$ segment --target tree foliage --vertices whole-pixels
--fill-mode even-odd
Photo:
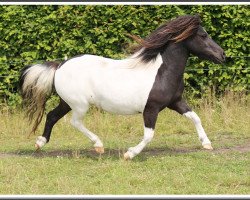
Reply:
[[[128,54],[127,47],[133,43],[132,39],[125,35],[128,33],[137,35],[141,37],[145,37],[163,23],[170,19],[179,15],[190,14],[199,14],[203,20],[203,25],[212,38],[225,50],[226,54],[230,57],[225,65],[217,65],[194,58],[190,58],[184,75],[186,87],[191,93],[200,95],[208,88],[214,87],[218,93],[222,92],[228,88],[231,90],[247,90],[250,83],[249,66],[249,56],[250,36],[250,13],[249,6],[245,5],[131,5],[2,5],[0,8],[0,100],[6,100],[11,104],[15,104],[21,101],[18,92],[18,77],[21,68],[28,64],[32,64],[48,60],[63,60],[65,56],[70,57],[82,54],[93,54],[118,59],[126,57]]]

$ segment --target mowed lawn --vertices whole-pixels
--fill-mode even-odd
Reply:
[[[250,112],[249,101],[230,96],[211,102],[203,100],[194,109],[201,118],[204,128],[214,147],[213,151],[202,150],[194,125],[186,118],[168,109],[161,112],[157,121],[155,136],[150,144],[136,157],[130,161],[123,160],[123,155],[129,147],[138,144],[143,136],[143,123],[141,115],[131,116],[119,116],[107,113],[94,108],[87,114],[84,120],[87,127],[102,139],[106,151],[102,156],[95,153],[92,145],[88,139],[70,125],[70,113],[55,125],[52,133],[51,140],[41,151],[35,152],[34,145],[36,137],[42,133],[44,122],[40,125],[36,135],[32,135],[28,138],[28,133],[31,127],[25,118],[23,111],[9,111],[7,107],[1,108],[0,121],[0,194],[38,194],[87,195],[109,194],[113,195],[120,194],[126,195],[147,194],[157,195],[184,194],[249,194],[250,190]]]

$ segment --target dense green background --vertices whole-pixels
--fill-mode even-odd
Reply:
[[[118,59],[126,57],[129,54],[126,48],[134,42],[125,33],[135,34],[142,37],[146,36],[165,21],[178,15],[191,14],[201,14],[203,25],[212,38],[225,50],[226,54],[230,57],[225,65],[217,65],[194,58],[189,59],[188,65],[186,69],[185,78],[186,88],[192,96],[206,93],[208,88],[214,88],[218,94],[228,89],[233,90],[248,91],[250,83],[249,66],[250,27],[250,10],[248,5],[173,5],[129,6],[117,5],[113,6],[101,5],[71,5],[73,6],[64,5],[60,6],[54,5],[43,6],[39,5],[32,5],[24,6],[20,5],[12,6],[0,6],[0,102],[8,102],[9,106],[17,105],[21,102],[17,90],[19,72],[21,68],[28,64],[41,62],[44,60],[63,60],[65,56],[70,57],[80,54],[95,54]]]

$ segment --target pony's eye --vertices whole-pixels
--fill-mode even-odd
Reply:
[[[207,36],[207,34],[205,33],[203,34],[201,34],[202,39],[203,38],[206,38]]]

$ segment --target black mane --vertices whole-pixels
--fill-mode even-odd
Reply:
[[[155,59],[159,53],[163,51],[164,50],[166,45],[171,41],[175,42],[179,42],[184,40],[192,35],[197,32],[198,29],[200,24],[200,19],[198,15],[193,16],[189,15],[184,15],[186,16],[181,16],[166,23],[162,25],[154,31],[147,37],[144,39],[142,39],[136,36],[130,36],[134,39],[138,42],[139,42],[139,46],[135,50],[138,51],[142,50],[138,57],[141,57],[144,62],[148,62]]]

